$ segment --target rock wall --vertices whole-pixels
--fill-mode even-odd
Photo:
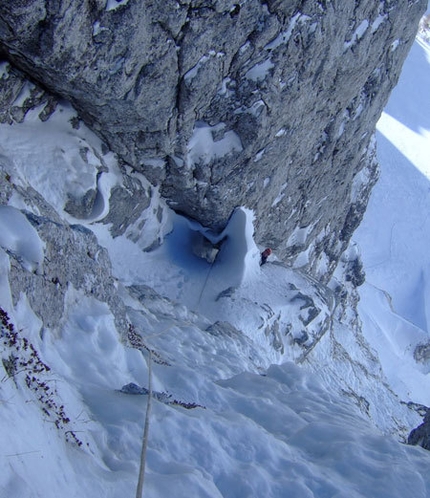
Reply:
[[[13,184],[11,178],[12,168],[6,157],[0,155],[0,205],[8,203],[14,196],[34,212],[28,210],[16,211],[23,214],[38,235],[44,248],[43,261],[32,272],[24,265],[19,250],[12,251],[0,246],[0,255],[7,253],[9,257],[9,268],[2,267],[3,275],[9,277],[10,291],[14,307],[24,295],[32,308],[41,321],[41,335],[46,328],[55,331],[60,330],[66,312],[67,300],[66,295],[72,288],[86,296],[107,304],[114,315],[116,328],[122,337],[126,337],[127,330],[126,307],[118,295],[118,283],[112,276],[110,259],[106,250],[99,245],[94,234],[82,225],[70,225],[61,219],[49,203],[45,201],[38,192],[28,185]]]
[[[71,101],[86,123],[125,161],[159,187],[171,206],[213,228],[222,228],[236,205],[245,205],[256,212],[256,239],[259,244],[273,247],[282,259],[304,266],[324,281],[328,278],[362,216],[377,173],[372,136],[375,125],[399,74],[413,39],[427,0],[363,0],[359,1],[253,0],[193,0],[154,2],[147,0],[89,0],[83,1],[3,0],[0,6],[0,48],[2,55],[49,91]]]

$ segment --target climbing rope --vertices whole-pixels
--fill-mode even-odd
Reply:
[[[145,473],[146,461],[146,456],[148,443],[149,427],[150,416],[152,401],[152,359],[151,350],[148,350],[148,397],[143,437],[142,442],[142,447],[140,460],[140,464],[139,475],[136,493],[136,498],[142,498],[143,494],[143,489]]]
[[[216,259],[211,263],[210,262],[210,267],[207,274],[200,293],[199,296],[197,303],[196,311],[198,311],[203,294],[208,282],[210,274],[215,263]]]

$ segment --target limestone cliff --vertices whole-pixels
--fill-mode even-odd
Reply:
[[[284,261],[291,262],[302,252],[300,263],[323,280],[327,280],[363,214],[371,187],[378,176],[372,141],[373,129],[400,72],[427,1],[423,0],[340,1],[274,0],[191,0],[155,2],[148,1],[90,0],[83,1],[3,0],[0,6],[0,39],[2,56],[50,92],[69,100],[87,123],[122,159],[160,188],[171,207],[215,229],[223,227],[235,206],[244,205],[256,212],[256,241],[273,247]]]

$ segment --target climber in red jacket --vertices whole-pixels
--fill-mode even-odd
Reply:
[[[268,258],[272,253],[272,252],[271,248],[267,248],[261,253],[261,257],[260,266],[261,266],[265,264]]]

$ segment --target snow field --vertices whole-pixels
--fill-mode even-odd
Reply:
[[[175,496],[227,497],[267,495],[276,497],[291,496],[407,496],[411,490],[415,496],[426,496],[428,481],[421,478],[418,471],[423,451],[398,445],[393,439],[379,435],[370,429],[368,423],[345,401],[330,393],[313,377],[292,363],[271,366],[264,375],[246,372],[214,382],[206,373],[209,354],[194,354],[195,345],[213,345],[213,359],[225,373],[236,368],[236,358],[247,358],[241,355],[218,359],[216,352],[221,342],[228,348],[231,339],[207,338],[196,327],[190,344],[184,344],[181,328],[170,328],[163,355],[171,362],[170,366],[154,364],[154,389],[182,395],[203,405],[189,410],[154,400],[147,465],[147,494],[162,498],[168,489],[175,489]],[[117,392],[122,383],[133,381],[146,385],[146,361],[139,351],[125,348],[117,341],[112,319],[103,304],[91,301],[81,307],[78,293],[72,291],[68,299],[67,318],[62,337],[51,338],[44,348],[45,359],[54,367],[61,383],[72,384],[79,394],[74,401],[67,399],[69,412],[84,409],[92,444],[85,453],[93,453],[92,458],[70,448],[66,449],[54,429],[50,431],[50,439],[46,439],[46,428],[35,410],[30,435],[20,425],[29,426],[27,416],[15,417],[14,423],[22,440],[18,451],[40,451],[33,454],[21,455],[21,461],[27,458],[27,465],[12,464],[14,472],[6,484],[11,496],[30,497],[35,489],[43,489],[54,496],[63,490],[66,481],[72,497],[88,491],[98,496],[116,497],[121,492],[132,493],[137,467],[146,396],[133,396]],[[19,391],[20,400],[8,379],[14,399],[13,414],[17,402],[25,403],[25,392]],[[47,482],[40,477],[31,482],[28,478],[37,472],[41,477],[50,471],[55,476]],[[17,447],[12,434],[8,432],[5,443]],[[59,462],[45,460],[47,454],[58,455]],[[78,470],[80,479],[70,479]]]
[[[94,221],[105,217],[110,209],[108,201],[111,189],[118,181],[119,177],[115,159],[112,153],[103,156],[101,152],[101,141],[81,123],[79,129],[73,129],[70,120],[76,117],[76,112],[69,106],[63,103],[54,113],[48,121],[42,123],[38,117],[42,108],[29,110],[23,123],[19,125],[19,134],[14,126],[1,125],[0,154],[7,158],[13,158],[10,170],[11,182],[24,187],[30,185],[38,191],[67,221],[76,222],[64,209],[69,199],[80,199],[88,190],[97,190],[98,194],[97,201],[88,221]],[[22,209],[21,200],[16,192],[12,204]]]
[[[428,284],[430,278],[427,249],[430,243],[430,227],[427,214],[429,210],[430,172],[428,162],[428,152],[430,148],[430,121],[429,117],[430,101],[428,90],[430,83],[430,47],[417,39],[406,61],[401,77],[377,126],[378,156],[381,166],[381,177],[373,191],[365,217],[354,238],[360,246],[368,283],[361,288],[360,314],[363,321],[363,331],[367,340],[378,353],[383,370],[395,392],[404,400],[410,400],[430,406],[429,365],[415,360],[413,355],[416,345],[429,343],[429,325],[430,308]]]

